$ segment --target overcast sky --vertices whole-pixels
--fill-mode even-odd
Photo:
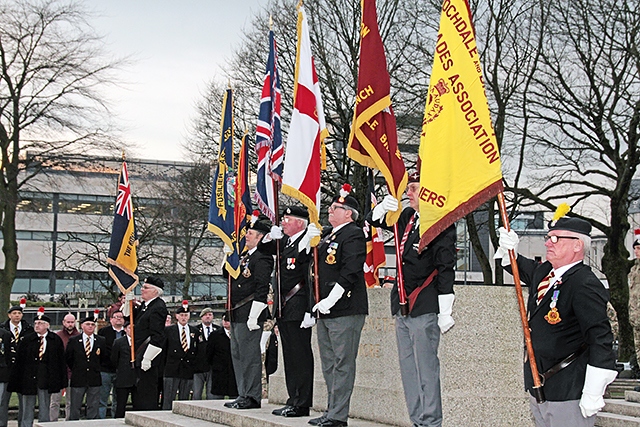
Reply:
[[[213,78],[220,75],[220,68],[241,40],[241,30],[251,24],[251,16],[268,4],[267,0],[93,0],[92,9],[96,14],[93,24],[98,32],[105,35],[108,51],[119,57],[132,55],[135,61],[120,73],[120,80],[126,84],[121,88],[111,88],[108,94],[122,129],[125,142],[134,142],[138,148],[131,153],[136,157],[148,159],[171,160],[183,160],[181,144],[185,139],[190,120],[195,111],[194,105],[206,88],[206,84]]]

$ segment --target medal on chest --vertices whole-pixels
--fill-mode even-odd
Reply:
[[[550,305],[550,309],[548,313],[543,317],[549,324],[554,325],[558,323],[562,320],[556,306],[560,291],[561,290],[555,289],[553,292],[552,299]]]
[[[295,269],[296,267],[295,263],[296,259],[297,258],[287,258],[287,264],[286,269],[291,270]]]
[[[249,268],[248,267],[249,262],[248,258],[247,258],[243,260],[241,264],[242,273],[243,277],[248,278],[251,276],[251,272]]]

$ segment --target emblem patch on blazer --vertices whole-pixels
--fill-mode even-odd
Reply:
[[[98,355],[99,357],[100,353],[100,349],[99,347],[96,351],[96,355]]]
[[[250,272],[249,268],[245,268],[242,273],[243,277],[248,278],[251,276],[251,270]]]
[[[561,320],[558,310],[554,306],[544,317],[544,318],[549,324],[554,325],[562,321]]]
[[[336,259],[334,254],[333,252],[328,254],[325,260],[326,264],[332,265],[336,263]]]

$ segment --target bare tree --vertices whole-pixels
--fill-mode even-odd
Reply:
[[[107,110],[100,88],[111,79],[110,73],[120,62],[106,58],[100,39],[86,22],[87,14],[79,2],[46,0],[42,1],[17,0],[0,4],[0,139],[2,182],[0,186],[0,220],[3,236],[4,265],[0,271],[0,306],[7,306],[17,267],[18,253],[15,229],[16,210],[19,188],[45,165],[40,164],[32,169],[29,157],[24,155],[27,150],[56,154],[111,148],[104,135],[109,130]]]

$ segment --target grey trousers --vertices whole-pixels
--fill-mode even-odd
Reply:
[[[37,395],[22,395],[22,402],[24,410],[23,418],[19,425],[21,427],[33,427],[35,408],[36,396],[38,401],[38,407],[39,411],[38,422],[50,422],[50,416],[49,412],[51,395],[47,390],[42,389],[38,389]]]
[[[212,384],[212,380],[211,371],[201,373],[195,373],[193,379],[193,400],[202,400],[202,394],[206,389],[206,399],[209,400],[213,399],[213,395],[211,394]]]
[[[8,411],[9,403],[12,392],[6,390],[8,383],[1,383],[5,385],[4,392],[0,401],[0,427],[6,427],[8,422]],[[17,392],[18,400],[18,412],[17,419],[19,424],[23,417],[23,413],[22,394]]]
[[[249,330],[245,322],[231,322],[231,337],[230,335],[231,354],[239,396],[250,397],[260,404],[262,397],[262,363],[260,343],[263,327],[263,322],[259,323],[260,328],[253,331]]]
[[[350,399],[355,381],[356,361],[361,334],[366,315],[354,315],[335,318],[319,319],[317,323],[317,336],[324,379],[327,387],[328,399],[325,415],[330,419],[347,422],[350,404]]]
[[[586,418],[583,417],[579,407],[579,400],[563,401],[547,401],[541,404],[537,403],[535,398],[530,395],[530,408],[535,420],[536,427],[593,427],[596,420],[596,415]]]
[[[415,426],[441,427],[442,423],[442,412],[440,374],[440,366],[438,356],[438,349],[440,337],[440,331],[437,321],[437,313],[428,313],[423,315],[415,317],[396,315],[395,318],[397,343],[399,363],[406,403],[410,419]]]
[[[178,400],[188,400],[193,386],[193,379],[186,379],[165,377],[163,381],[163,401],[162,410],[172,410],[172,403],[176,398],[176,394],[178,394]]]
[[[100,399],[100,386],[94,387],[71,387],[68,389],[68,397],[70,402],[69,407],[69,420],[79,420],[82,406],[83,398],[86,393],[86,419],[98,419],[99,413],[98,414]]]

